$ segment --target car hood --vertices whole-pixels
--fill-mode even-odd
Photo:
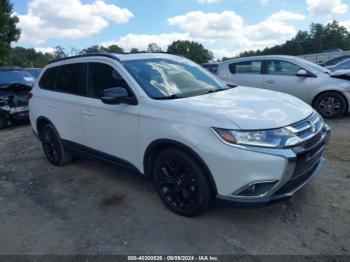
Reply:
[[[236,87],[236,88],[214,93],[182,99],[173,100],[171,101],[183,109],[188,110],[197,110],[197,112],[205,114],[210,114],[214,117],[223,117],[230,120],[239,128],[245,130],[268,129],[283,127],[300,121],[306,118],[312,114],[314,110],[308,105],[302,101],[290,95],[277,92],[254,88],[244,87]]]

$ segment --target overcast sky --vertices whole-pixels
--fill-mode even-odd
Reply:
[[[244,50],[256,49],[281,43],[293,37],[299,29],[307,30],[311,22],[325,23],[334,19],[338,20],[350,30],[350,0],[12,0],[15,12],[20,18],[19,26],[22,30],[21,38],[16,45],[27,47],[33,47],[39,50],[51,50],[55,46],[60,45],[68,49],[72,47],[80,49],[97,44],[104,45],[117,44],[127,50],[133,47],[145,50],[150,43],[157,42],[164,50],[173,40],[186,39],[202,42],[206,48],[213,51],[217,58],[224,56],[233,56]]]

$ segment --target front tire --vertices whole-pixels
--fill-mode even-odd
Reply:
[[[203,169],[193,157],[185,152],[175,148],[171,148],[164,151],[159,155],[155,162],[152,172],[155,186],[158,193],[163,202],[174,212],[183,216],[192,217],[197,215],[209,207],[213,200],[211,188]]]
[[[41,128],[40,133],[40,138],[44,152],[49,162],[53,165],[57,166],[61,166],[66,164],[70,162],[72,159],[71,154],[67,153],[56,130],[52,124],[47,124]]]
[[[317,97],[314,103],[314,106],[317,111],[325,118],[337,118],[342,117],[345,113],[347,108],[347,104],[345,98],[340,94],[336,92],[325,92]]]

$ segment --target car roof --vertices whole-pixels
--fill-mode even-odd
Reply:
[[[298,59],[298,58],[294,56],[282,55],[261,55],[263,56],[258,56],[240,57],[231,59],[223,61],[223,63],[229,63],[235,61],[233,62],[241,61],[245,61],[260,60],[275,59],[279,59],[294,60]]]
[[[155,59],[159,58],[168,59],[172,59],[182,57],[179,55],[168,53],[125,53],[121,54],[109,53],[95,53],[97,54],[91,53],[93,54],[88,54],[75,56],[67,57],[55,60],[49,62],[49,64],[52,64],[57,62],[73,60],[73,59],[77,59],[89,57],[106,57],[120,62],[125,61],[137,60],[148,59]]]
[[[16,66],[9,66],[7,67],[0,67],[0,71],[14,71],[23,70],[23,68]]]

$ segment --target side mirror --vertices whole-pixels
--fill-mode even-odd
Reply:
[[[116,88],[112,88],[104,90],[103,95],[103,97],[101,97],[102,102],[109,105],[121,104],[123,103],[125,104],[136,105],[137,103],[135,99],[129,96],[128,92],[125,88],[121,87],[114,87]]]
[[[308,77],[309,75],[309,74],[306,70],[302,69],[298,71],[296,75],[296,76],[301,77]]]

